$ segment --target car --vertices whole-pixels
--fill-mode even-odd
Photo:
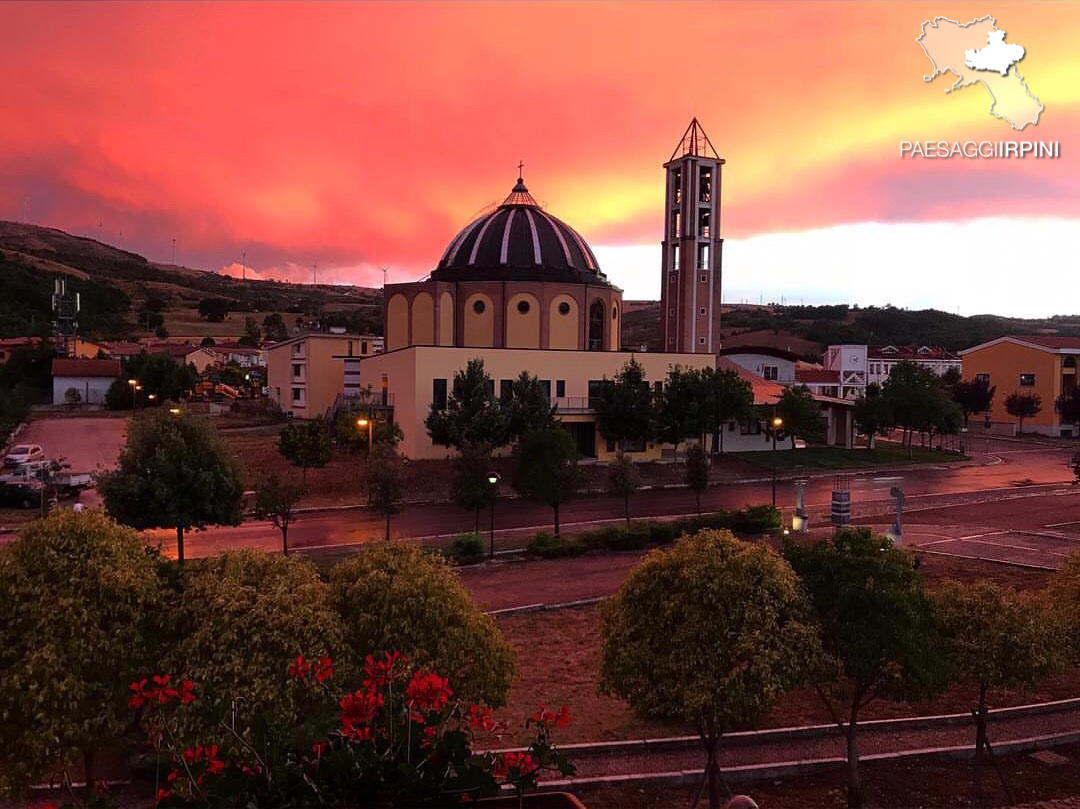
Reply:
[[[45,457],[42,449],[39,445],[29,444],[19,444],[12,447],[4,457],[3,463],[5,467],[16,467],[27,462],[32,461],[41,460]]]

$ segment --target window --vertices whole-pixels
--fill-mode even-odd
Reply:
[[[303,350],[303,342],[293,343],[293,354],[298,355],[302,354]]]
[[[756,420],[740,423],[740,435],[760,435],[762,432],[762,425],[760,421]]]
[[[608,380],[588,380],[588,407],[596,410],[598,401],[602,394],[605,387],[613,384]]]
[[[669,316],[674,317],[676,313],[676,311],[674,307],[670,307],[668,311]]]
[[[637,439],[635,440],[628,440],[624,441],[623,448],[625,452],[644,452],[646,449],[646,443],[644,439]]]
[[[292,390],[292,402],[300,402],[302,399],[303,389],[294,387]]]
[[[705,307],[700,307],[699,310],[699,315],[705,315],[707,311]]]
[[[499,398],[502,403],[507,403],[511,400],[513,393],[513,380],[500,380],[499,387]]]
[[[989,387],[990,383],[990,374],[986,373],[977,373],[974,378],[976,382],[978,382],[988,387]]]
[[[494,398],[495,394],[495,380],[488,378],[485,383],[485,389],[486,393],[489,398]]]
[[[565,315],[569,314],[571,308],[569,303],[565,301],[561,301],[558,307],[559,315]]]
[[[711,212],[707,209],[703,209],[699,211],[698,220],[698,234],[699,238],[707,239],[710,238],[710,234]]]
[[[655,381],[653,384],[653,390],[655,394],[659,395],[663,393],[663,381]]]
[[[699,337],[698,340],[699,345],[705,345],[706,339],[705,341],[705,337]]]
[[[678,276],[677,272],[674,271],[669,273],[669,283],[677,283]]]
[[[565,380],[556,380],[556,398],[562,398],[566,396],[566,391],[565,393],[566,385]]]
[[[778,366],[763,366],[762,371],[762,375],[765,380],[776,381],[778,378]]]
[[[681,218],[681,211],[675,211],[672,213],[671,230],[671,236],[675,239],[681,238],[682,233]]]
[[[604,307],[603,302],[599,300],[595,300],[590,306],[589,313],[587,350],[591,351],[599,351],[603,350],[604,313]]]
[[[706,243],[698,244],[698,269],[708,269],[710,265],[709,260],[709,250],[710,246]]]
[[[1036,383],[1036,375],[1033,373],[1021,373],[1019,377],[1019,383],[1020,387],[1034,387]]]
[[[292,366],[292,373],[294,378],[298,378],[302,377],[303,373],[303,365],[294,363]]]
[[[482,314],[485,310],[485,304],[483,300],[477,299],[473,305],[473,309],[476,314]]]
[[[617,319],[618,312],[617,305],[612,304],[612,319],[613,321]]]
[[[699,198],[701,202],[710,202],[712,193],[712,171],[711,167],[702,167],[699,176]]]
[[[672,253],[672,269],[676,271],[680,270],[680,252],[676,246]]]
[[[674,169],[672,172],[672,203],[675,205],[681,205],[682,187],[682,173],[681,169]]]
[[[364,339],[361,343],[361,355],[367,355],[369,351],[369,342]]]
[[[441,411],[446,409],[447,405],[447,381],[444,377],[443,379],[433,379],[432,383],[433,387],[432,400],[432,405],[435,410]]]
[[[708,283],[708,275],[703,273],[700,277],[700,281],[703,285]]]
[[[522,314],[528,314],[530,307],[529,301],[523,299],[518,302],[517,307],[517,311]]]

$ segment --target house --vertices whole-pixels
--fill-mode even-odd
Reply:
[[[265,350],[269,396],[286,412],[297,418],[322,418],[345,391],[346,376],[342,358],[372,356],[381,339],[371,336],[314,332],[296,336],[267,346]]]
[[[224,366],[232,362],[244,369],[258,368],[265,365],[265,352],[261,349],[228,341],[218,341],[214,345],[205,347],[215,357],[217,366]]]
[[[66,403],[68,391],[73,389],[78,395],[78,401],[85,404],[104,404],[107,391],[114,381],[121,375],[121,362],[116,359],[56,358],[52,364],[53,390],[53,404]]]
[[[1052,436],[1076,436],[1076,425],[1063,422],[1054,405],[1060,397],[1070,395],[1077,385],[1077,366],[1080,359],[1080,337],[1063,337],[1035,335],[1001,337],[961,351],[964,379],[980,380],[996,388],[990,416],[993,422],[1012,423],[1018,421],[1005,410],[1005,400],[1014,393],[1033,393],[1039,395],[1043,407],[1038,414],[1024,419],[1024,430]]]
[[[886,345],[869,347],[867,354],[867,382],[882,385],[887,381],[892,369],[898,362],[905,361],[914,362],[926,368],[941,377],[953,369],[958,373],[962,373],[962,357],[939,346],[913,345],[902,346]]]
[[[794,384],[796,380],[796,366],[799,357],[793,352],[768,346],[743,345],[732,347],[726,345],[717,354],[730,360],[735,364],[765,379],[787,386]]]
[[[0,339],[0,365],[5,364],[11,357],[14,352],[22,348],[31,348],[39,346],[43,340],[39,337],[29,337],[24,337],[4,338]]]

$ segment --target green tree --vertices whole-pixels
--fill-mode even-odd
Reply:
[[[1065,634],[1066,645],[1071,661],[1075,665],[1080,665],[1080,552],[1073,552],[1050,578],[1045,593],[1045,604]],[[1080,482],[1080,452],[1073,461],[1077,464],[1077,481]]]
[[[930,598],[925,593],[912,555],[893,546],[887,538],[873,535],[868,529],[848,529],[837,532],[832,539],[807,547],[789,541],[784,553],[805,586],[817,615],[824,647],[843,676],[839,684],[827,684],[823,675],[816,684],[818,693],[847,742],[848,806],[859,807],[863,801],[859,769],[858,724],[860,712],[875,699],[914,699],[930,696],[944,686],[948,678],[942,652],[933,645],[938,638],[936,619]]]
[[[210,336],[205,336],[200,343],[200,347],[207,348],[212,348],[216,346],[216,342],[214,338]]]
[[[160,410],[130,423],[126,444],[119,457],[116,469],[102,474],[98,480],[98,489],[110,514],[119,521],[138,529],[168,527],[176,530],[178,560],[183,564],[185,531],[211,524],[238,525],[242,517],[243,486],[238,466],[215,428],[207,420],[184,412],[176,413]]]
[[[1018,434],[1023,434],[1024,419],[1036,416],[1042,409],[1042,403],[1041,396],[1037,393],[1032,392],[1024,393],[1016,392],[1005,398],[1005,408],[1008,413],[1019,420]]]
[[[723,455],[723,447],[725,428],[729,422],[746,420],[751,417],[753,405],[753,394],[751,384],[740,376],[735,369],[716,369],[706,368],[702,372],[704,402],[702,406],[706,415],[705,421],[706,429],[713,433],[714,439],[713,451]]]
[[[274,342],[279,342],[288,338],[289,334],[288,329],[281,315],[275,312],[265,316],[262,322],[262,330],[267,340]]]
[[[991,386],[986,382],[980,379],[960,380],[954,384],[951,389],[952,398],[960,407],[963,417],[963,424],[966,429],[968,425],[970,415],[990,411],[996,390],[996,386]]]
[[[82,396],[77,387],[72,386],[67,389],[64,394],[64,403],[71,406],[75,406],[81,403],[82,400]]]
[[[255,516],[259,519],[268,520],[281,532],[283,555],[289,555],[288,534],[289,528],[296,518],[295,509],[304,492],[303,487],[287,477],[282,477],[272,473],[255,485]]]
[[[1074,454],[1072,461],[1072,466],[1074,474],[1074,483],[1080,483],[1080,451]]]
[[[249,316],[245,318],[245,332],[238,342],[242,345],[254,348],[258,348],[262,340],[262,332],[255,318]]]
[[[766,545],[739,542],[727,531],[705,531],[678,541],[670,550],[653,550],[630,574],[615,595],[602,608],[601,690],[627,700],[633,708],[649,716],[688,724],[697,728],[707,760],[705,775],[710,807],[720,807],[721,776],[715,754],[723,734],[755,723],[765,716],[781,695],[805,681],[821,653],[807,602],[789,565]]]
[[[385,540],[390,541],[390,516],[401,512],[404,506],[403,493],[403,474],[401,457],[391,445],[386,443],[376,443],[373,447],[368,460],[367,480],[368,488],[368,505],[371,512],[385,517]]]
[[[534,429],[546,429],[556,425],[556,407],[552,403],[549,385],[526,371],[522,371],[518,378],[511,383],[509,400],[504,405],[507,411],[509,439],[515,440],[528,431]]]
[[[819,404],[806,386],[795,386],[785,389],[776,406],[776,413],[783,421],[783,431],[791,438],[791,449],[795,449],[796,438],[809,442],[816,442],[824,440],[827,427],[827,422]]]
[[[1055,408],[1060,415],[1063,422],[1071,423],[1076,425],[1080,425],[1080,387],[1074,387],[1071,392],[1060,396],[1055,403]]]
[[[904,440],[910,457],[914,432],[930,433],[932,445],[933,433],[954,432],[960,425],[962,417],[960,408],[942,386],[939,377],[932,371],[912,361],[901,361],[894,366],[883,388],[883,392],[896,424],[904,429]]]
[[[28,525],[14,542],[0,551],[0,686],[0,792],[23,793],[29,785],[78,763],[83,766],[92,796],[98,752],[116,743],[129,727],[128,685],[150,666],[149,639],[162,602],[155,561],[138,535],[95,511],[77,512],[57,509],[45,519]]]
[[[0,390],[17,391],[22,398],[30,403],[43,401],[47,402],[52,390],[52,363],[56,356],[56,349],[53,343],[43,340],[40,344],[16,348],[5,363],[0,364]]]
[[[455,374],[445,408],[441,408],[439,402],[433,402],[424,424],[434,444],[459,449],[466,444],[484,444],[496,448],[506,445],[510,441],[509,424],[509,415],[495,396],[493,382],[484,369],[483,361],[479,359],[469,360],[465,369]]]
[[[703,442],[707,427],[705,411],[702,404],[708,399],[704,392],[705,382],[701,371],[676,366],[669,371],[663,387],[663,392],[658,405],[658,433],[663,440],[674,445],[677,460],[679,443],[689,438],[697,438]]]
[[[496,706],[504,705],[515,671],[513,651],[491,618],[483,614],[452,568],[444,560],[414,544],[369,544],[334,568],[329,576],[333,604],[345,627],[345,637],[353,659],[362,660],[366,655],[397,651],[407,654],[417,665],[434,670],[447,677],[461,697]]]
[[[150,401],[149,396],[153,394],[157,402],[185,400],[199,380],[199,376],[193,365],[180,363],[168,354],[151,354],[144,351],[124,361],[120,377],[113,382],[106,394],[106,406],[110,409],[131,409],[134,403],[132,386],[128,383],[130,379],[136,379],[143,389],[138,393],[140,409]]]
[[[853,413],[856,425],[861,433],[867,436],[867,443],[869,448],[874,448],[876,436],[880,434],[885,435],[892,427],[894,421],[888,401],[882,394],[881,388],[877,383],[872,383],[866,387],[865,394],[856,399]]]
[[[560,506],[575,495],[580,485],[580,474],[577,449],[573,437],[560,426],[546,429],[529,431],[521,438],[514,452],[513,488],[522,495],[544,502],[553,509],[554,535],[560,535]]]
[[[623,454],[626,444],[653,440],[656,430],[656,411],[652,394],[645,376],[644,368],[632,357],[615,375],[614,380],[604,384],[595,400],[596,424],[601,435],[607,440],[615,443],[619,455]]]
[[[1063,663],[1064,639],[1055,629],[1055,622],[1049,621],[1041,602],[989,581],[981,581],[969,586],[951,581],[936,594],[935,599],[950,663],[955,673],[974,680],[978,687],[977,703],[973,712],[976,722],[975,755],[975,793],[981,795],[981,776],[984,757],[991,754],[987,731],[988,693],[990,689],[1031,689]]]
[[[608,465],[607,476],[607,489],[608,493],[623,500],[624,504],[624,512],[626,524],[630,525],[630,499],[640,488],[640,475],[636,464],[624,455],[620,455]]]
[[[474,512],[474,532],[480,532],[480,510],[491,505],[494,494],[494,488],[488,479],[492,466],[492,454],[490,448],[485,445],[466,444],[459,450],[459,454],[452,462],[453,478],[451,482],[451,499],[463,508]]]
[[[164,662],[166,669],[193,680],[200,697],[178,714],[182,739],[189,744],[218,740],[236,752],[237,741],[221,729],[228,725],[257,752],[284,743],[305,718],[307,689],[299,689],[287,669],[296,656],[318,661],[324,655],[345,666],[342,624],[330,601],[329,590],[309,561],[250,550],[229,551],[206,560],[186,575],[169,623],[176,635]]]
[[[199,316],[210,322],[216,323],[224,321],[230,310],[231,306],[230,301],[220,298],[205,298],[200,300],[197,308]]]
[[[701,515],[701,494],[707,489],[709,480],[709,459],[701,443],[694,443],[688,448],[686,456],[686,484],[695,494],[697,514]]]
[[[302,468],[302,482],[306,485],[306,473],[309,468],[323,468],[332,460],[333,452],[329,430],[326,424],[321,420],[317,420],[293,422],[285,425],[279,433],[278,449],[281,455],[292,464]]]

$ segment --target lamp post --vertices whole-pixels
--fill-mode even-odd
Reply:
[[[501,477],[497,472],[491,471],[488,475],[487,480],[491,487],[491,508],[490,523],[489,546],[489,559],[494,560],[495,516],[495,511],[496,493],[497,485]]]
[[[777,438],[777,434],[783,426],[783,421],[781,417],[774,415],[771,420],[772,446],[772,455],[771,459],[772,473],[772,506],[776,507],[776,495],[777,473],[776,460]]]
[[[373,427],[372,422],[369,418],[359,417],[356,422],[358,428],[362,430],[366,429],[368,440],[368,452],[370,456],[372,448],[372,429]]]
[[[133,404],[133,412],[137,407],[137,399],[136,392],[138,388],[138,380],[134,378],[130,378],[128,381],[129,386],[131,389]]]

